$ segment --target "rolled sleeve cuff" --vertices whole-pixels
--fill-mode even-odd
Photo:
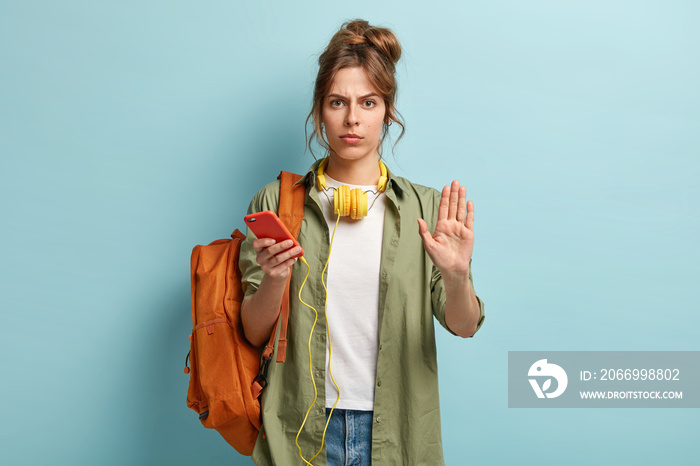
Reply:
[[[473,337],[476,333],[481,327],[485,319],[484,306],[484,302],[475,294],[477,300],[479,304],[480,312],[479,320],[478,321],[477,326],[474,332],[469,338]]]

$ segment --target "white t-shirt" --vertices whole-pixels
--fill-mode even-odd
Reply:
[[[327,342],[332,346],[331,371],[328,370],[329,352],[328,344],[326,350],[326,407],[332,407],[338,394],[331,378],[331,372],[340,389],[340,399],[335,408],[373,411],[378,344],[379,277],[386,197],[383,193],[377,193],[377,186],[346,185],[368,192],[368,215],[360,220],[353,220],[349,217],[341,217],[333,240],[328,267],[327,286],[328,290],[327,311],[330,338]],[[333,189],[319,193],[326,221],[332,234],[337,218],[333,210]],[[344,185],[325,174],[328,189]]]

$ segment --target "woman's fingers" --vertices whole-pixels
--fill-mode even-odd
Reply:
[[[270,262],[262,266],[263,271],[269,275],[276,276],[287,276],[290,267],[297,261],[297,257],[288,257],[285,259],[280,261],[274,265]],[[278,260],[280,256],[276,256],[273,260]]]
[[[282,252],[275,255],[271,260],[274,261],[278,264],[285,262],[292,258],[301,252],[301,248],[297,246],[297,247],[290,248]]]
[[[466,224],[467,228],[473,232],[474,228],[474,211],[475,213],[474,205],[472,201],[468,201],[467,206],[467,211]]]
[[[271,238],[261,238],[253,240],[253,247],[257,254],[267,249],[274,255],[283,250],[292,246],[293,242],[291,240],[287,240],[277,243]]]
[[[447,185],[443,188],[439,205],[438,216],[438,221],[448,219],[449,208],[450,186]]]
[[[456,218],[459,223],[464,224],[467,217],[467,210],[466,191],[466,187],[460,185],[459,190],[459,195]]]
[[[447,185],[443,188],[438,213],[438,221],[443,220],[456,220],[463,225],[467,217],[466,187],[460,185],[458,180],[453,180],[452,185]]]
[[[268,248],[268,252],[272,255],[276,256],[277,255],[293,246],[293,242],[290,240],[287,240],[274,244]]]
[[[262,256],[263,260],[273,257],[286,250],[293,246],[293,242],[291,240],[287,240],[277,243],[273,239],[267,238],[263,238],[265,239],[254,240],[253,246],[257,253],[259,257]],[[261,242],[256,245],[257,240]]]
[[[459,181],[454,180],[451,185],[449,199],[449,206],[448,219],[450,220],[457,219],[459,196],[460,191],[459,186]]]
[[[294,245],[291,240],[287,240],[277,243],[273,239],[267,238],[253,240],[253,246],[257,254],[256,260],[266,274],[279,275],[296,262],[295,256],[301,252],[300,247],[290,247]]]
[[[419,228],[419,233],[423,241],[426,251],[431,250],[435,242],[431,234],[425,221],[419,218],[418,220]]]

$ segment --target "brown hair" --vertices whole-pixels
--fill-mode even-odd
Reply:
[[[401,126],[401,133],[394,145],[400,140],[406,130],[400,115],[395,108],[395,100],[397,89],[397,83],[395,77],[395,66],[401,55],[401,45],[391,29],[372,26],[366,21],[358,19],[352,21],[345,22],[332,38],[325,50],[319,57],[319,69],[315,83],[312,108],[305,122],[305,138],[307,134],[308,119],[313,119],[314,130],[307,140],[307,145],[315,159],[311,144],[314,139],[329,152],[330,147],[323,137],[321,127],[321,112],[323,100],[329,91],[334,77],[340,69],[351,67],[361,67],[367,73],[368,79],[384,100],[386,111],[379,146],[380,159],[382,145],[390,124],[394,121]]]

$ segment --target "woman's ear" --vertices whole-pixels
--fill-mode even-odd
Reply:
[[[328,143],[325,137],[325,129],[322,117],[320,120],[319,126],[320,130],[320,138],[325,144],[329,144]]]
[[[389,127],[392,123],[392,119],[394,107],[391,103],[386,103],[386,109],[384,119],[384,124]]]

